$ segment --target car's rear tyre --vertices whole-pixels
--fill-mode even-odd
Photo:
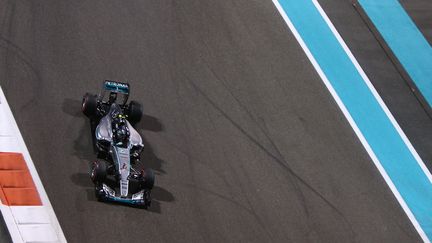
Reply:
[[[107,166],[105,162],[106,161],[96,161],[92,163],[90,174],[91,179],[95,184],[99,184],[105,181],[105,180],[107,176]]]
[[[143,175],[141,185],[142,188],[147,190],[151,190],[153,188],[155,181],[155,175],[153,170],[151,169],[147,169],[143,171]]]
[[[82,105],[82,111],[84,114],[85,115],[90,118],[94,118],[96,116],[97,110],[97,99],[95,95],[88,93],[87,93],[83,96]]]
[[[128,119],[131,124],[134,125],[141,121],[143,113],[141,104],[135,101],[131,101],[128,108]]]

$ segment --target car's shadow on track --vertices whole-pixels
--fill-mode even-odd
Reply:
[[[78,135],[73,143],[74,155],[87,164],[89,169],[91,161],[95,160],[96,156],[93,150],[93,145],[90,130],[90,125],[87,118],[81,113],[81,100],[65,99],[62,106],[63,112],[71,116],[82,119],[86,123],[77,131]],[[163,168],[165,161],[159,158],[155,153],[150,143],[142,136],[144,145],[144,149],[141,155],[141,167],[154,169],[157,175],[162,175],[167,173]],[[175,201],[173,194],[166,190],[156,185],[155,186],[152,191],[152,204],[148,210],[157,213],[162,213],[161,202],[171,202]],[[70,178],[73,183],[85,189],[87,193],[87,199],[90,201],[97,201],[93,184],[88,173],[74,173]],[[144,131],[159,132],[163,131],[163,126],[159,119],[156,118],[149,115],[144,114],[141,121],[136,128],[139,132]],[[122,206],[119,204],[112,204],[115,205]]]

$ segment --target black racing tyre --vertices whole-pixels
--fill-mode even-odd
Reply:
[[[95,184],[99,184],[105,181],[105,180],[107,176],[107,167],[105,161],[96,161],[92,163],[90,174],[91,179]]]
[[[141,120],[143,113],[141,104],[135,101],[131,101],[128,108],[128,119],[131,124],[134,125],[141,121]]]
[[[141,185],[143,189],[151,190],[153,188],[155,181],[155,175],[153,170],[151,169],[145,169],[143,173],[143,177]]]
[[[106,195],[106,194],[103,189],[102,186],[103,185],[97,185],[95,188],[95,195],[97,199],[97,200],[102,202],[105,201]]]
[[[152,198],[151,197],[151,192],[148,190],[147,189],[144,193],[144,203],[143,207],[144,209],[148,209],[151,205]]]
[[[82,111],[84,114],[85,115],[90,118],[94,118],[96,116],[97,110],[97,99],[95,95],[88,93],[87,93],[83,96],[82,105]]]

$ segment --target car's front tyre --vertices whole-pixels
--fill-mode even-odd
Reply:
[[[147,169],[142,172],[141,187],[143,189],[150,190],[153,188],[155,181],[155,175],[153,170],[151,169]]]
[[[107,166],[105,162],[106,161],[97,161],[93,162],[91,167],[90,174],[91,180],[96,184],[100,184],[104,182],[107,176]]]
[[[102,202],[105,201],[106,195],[105,191],[103,189],[102,185],[97,185],[95,188],[95,195],[98,201]]]

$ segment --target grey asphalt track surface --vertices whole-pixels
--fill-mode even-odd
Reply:
[[[42,0],[38,1],[0,0],[0,81],[58,218],[69,242],[270,242],[419,242],[420,238],[367,154],[297,42],[270,1],[210,1],[188,0],[72,1]],[[146,165],[158,172],[153,205],[149,211],[117,205],[96,202],[88,173],[88,164],[93,158],[89,124],[80,112],[80,99],[85,92],[99,90],[102,79],[129,80],[132,86],[132,98],[143,103],[145,115],[139,130],[145,140],[146,147],[143,157]],[[339,4],[334,18],[346,18],[348,23],[362,22],[349,1],[330,0],[327,5]],[[373,40],[366,39],[362,47],[372,48],[363,55],[374,55],[376,47]],[[372,66],[372,75],[396,75],[390,66],[381,72]],[[420,116],[419,123],[429,123]]]

